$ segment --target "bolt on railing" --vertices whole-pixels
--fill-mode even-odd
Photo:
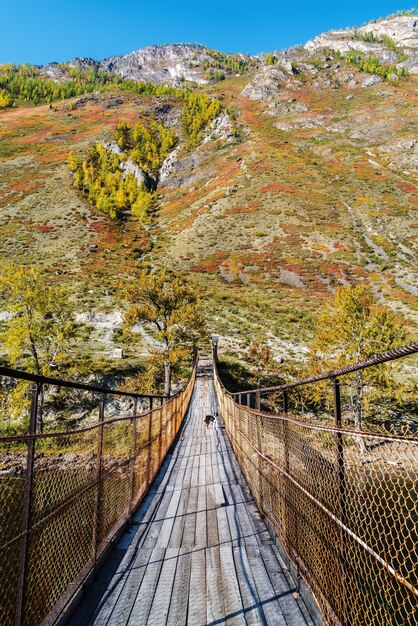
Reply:
[[[11,380],[25,380],[33,383],[28,431],[24,434],[0,437],[0,607],[0,626],[44,624],[55,624],[85,583],[94,575],[146,493],[176,436],[188,407],[194,384],[197,362],[195,357],[191,379],[181,391],[170,397],[137,394],[28,374],[7,368],[0,368],[0,377]],[[40,397],[46,386],[82,391],[99,397],[97,419],[87,425],[69,430],[45,432],[39,418],[41,406]],[[129,411],[106,419],[107,406],[111,406],[110,398],[124,398],[132,403]],[[139,401],[148,401],[149,407],[138,411]]]
[[[398,434],[381,427],[368,432],[343,421],[343,403],[341,393],[341,379],[347,374],[418,352],[418,342],[332,372],[277,387],[229,393],[220,380],[214,351],[215,386],[222,416],[234,451],[257,504],[275,531],[290,569],[297,579],[302,576],[314,594],[325,622],[347,626],[378,626],[389,624],[408,626],[418,623],[418,534],[417,530],[418,474],[418,441],[414,429]],[[289,392],[293,389],[328,379],[332,385],[333,423],[311,416],[297,414],[289,406]],[[259,411],[258,396],[271,391],[282,393],[282,411],[274,414]],[[254,408],[250,408],[249,396],[255,398]]]

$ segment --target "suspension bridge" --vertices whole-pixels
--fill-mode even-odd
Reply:
[[[40,624],[202,626],[254,624],[289,626],[335,624],[345,626],[410,625],[418,623],[418,563],[417,500],[418,438],[412,424],[393,429],[386,424],[356,428],[345,416],[344,382],[351,374],[417,353],[418,342],[333,372],[276,387],[229,393],[218,375],[216,340],[213,359],[196,357],[189,383],[173,397],[137,394],[36,376],[0,367],[3,389],[17,380],[32,385],[27,433],[0,436],[0,626]],[[332,395],[329,419],[321,419],[297,410],[301,389],[327,383]],[[89,418],[66,429],[48,428],[44,397],[54,397],[58,411],[83,402],[89,406]],[[282,411],[268,413],[262,398],[273,393],[282,398]],[[206,415],[217,417],[206,425]]]

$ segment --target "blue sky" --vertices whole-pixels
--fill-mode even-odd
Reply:
[[[0,0],[0,62],[28,62],[40,64],[50,61],[62,61],[82,56],[100,59],[117,54],[122,54],[147,45],[171,42],[198,42],[223,51],[254,53],[287,47],[304,42],[323,31],[362,23],[404,8],[395,2],[367,0],[344,3],[300,0],[296,2],[276,0],[251,1],[243,0],[233,2],[214,0],[198,1],[160,0],[138,1],[126,0],[73,0],[69,2],[25,0]]]

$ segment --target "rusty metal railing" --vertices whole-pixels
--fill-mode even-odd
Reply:
[[[146,493],[176,436],[188,407],[194,384],[197,362],[195,358],[191,379],[186,386],[173,397],[141,395],[31,375],[0,367],[0,376],[5,380],[26,380],[33,383],[31,395],[29,423],[26,434],[0,436],[0,626],[54,624],[63,614],[87,580],[92,577]],[[93,395],[92,410],[86,425],[60,430],[44,427],[40,414],[45,410],[40,396],[52,388],[59,391],[68,390]]]
[[[413,428],[403,434],[394,434],[384,427],[369,432],[355,427],[349,420],[344,424],[342,418],[344,406],[341,395],[341,377],[351,372],[418,352],[418,344],[413,344],[397,351],[379,355],[367,362],[273,389],[283,394],[283,410],[276,415],[250,408],[250,393],[257,400],[258,390],[245,391],[247,405],[239,403],[240,397],[227,391],[220,380],[216,365],[216,345],[214,353],[215,385],[221,413],[236,456],[259,508],[271,524],[283,547],[290,567],[307,582],[316,599],[325,623],[347,626],[411,626],[418,623],[418,439]],[[334,422],[299,415],[289,408],[288,395],[290,389],[326,380],[331,384]]]

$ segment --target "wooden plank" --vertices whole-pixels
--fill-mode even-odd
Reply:
[[[192,552],[191,559],[191,565],[190,588],[188,616],[187,624],[191,626],[202,626],[206,624],[206,560],[205,549],[201,548]]]
[[[307,610],[303,602],[300,598],[296,599],[293,594],[296,590],[295,588],[290,588],[288,581],[282,570],[275,547],[273,546],[269,547],[261,544],[260,549],[260,553],[270,578],[271,583],[277,595],[280,596],[279,601],[280,606],[287,623],[292,624],[300,624],[311,626],[315,625]]]
[[[207,532],[207,522],[206,499],[206,490],[205,486],[199,485],[198,490],[197,510],[196,519],[195,542],[195,546],[201,547],[205,547],[208,545]]]
[[[127,619],[119,623],[124,624],[129,624],[129,626],[142,626],[147,623],[148,617],[152,604],[163,563],[164,559],[165,550],[161,548],[154,548],[153,550],[140,585],[137,591],[136,598],[130,613],[126,615]]]
[[[172,496],[168,507],[164,517],[164,520],[160,528],[156,544],[157,546],[167,548],[169,544],[180,499],[181,495],[181,491],[177,490],[172,492]]]
[[[190,487],[189,497],[186,518],[185,520],[184,529],[181,546],[184,547],[193,547],[195,544],[196,514],[198,487]]]
[[[216,510],[217,521],[219,541],[220,545],[225,544],[231,542],[231,534],[228,520],[227,511],[227,507],[221,507]]]
[[[178,555],[179,550],[175,548],[167,548],[164,555],[164,559],[161,571],[155,591],[154,597],[147,623],[150,626],[165,626],[167,621],[176,572],[177,567]]]
[[[191,553],[189,549],[181,548],[179,552],[176,572],[168,615],[167,622],[167,626],[185,626],[187,622],[187,617],[189,598],[190,583],[191,563]]]
[[[269,576],[267,572],[263,561],[260,557],[259,548],[251,545],[245,547],[260,601],[265,618],[268,624],[274,626],[286,626],[287,623],[282,611],[276,594],[271,584]],[[299,626],[299,622],[293,622],[295,626]],[[290,588],[286,592],[291,595]],[[300,621],[300,626],[304,623]]]
[[[221,572],[225,601],[226,620],[229,625],[234,626],[241,626],[245,621],[245,615],[235,566],[231,544],[220,546],[220,550]]]
[[[224,504],[224,500],[222,487],[218,484],[214,484],[213,463],[213,454],[210,454],[210,463],[207,467],[207,527],[207,536],[208,546],[214,546],[219,544],[219,538],[217,514],[216,509]]]
[[[232,547],[235,567],[237,575],[246,623],[251,626],[258,626],[266,624],[259,600],[259,598],[251,569],[244,545]]]
[[[94,626],[104,626],[108,624],[124,623],[121,621],[126,615],[126,611],[130,612],[136,597],[138,588],[145,573],[147,565],[153,550],[142,550],[135,555],[131,552],[127,552],[118,569],[118,571],[112,578],[101,600],[90,619],[89,624],[94,624]],[[131,563],[135,563],[135,576],[132,576]]]
[[[219,546],[206,549],[206,618],[208,623],[220,621],[222,623],[225,617],[225,611],[226,591],[222,583],[221,562]]]
[[[187,515],[187,511],[190,492],[190,489],[185,489],[180,492],[180,499],[169,542],[169,547],[177,548],[181,548]]]

